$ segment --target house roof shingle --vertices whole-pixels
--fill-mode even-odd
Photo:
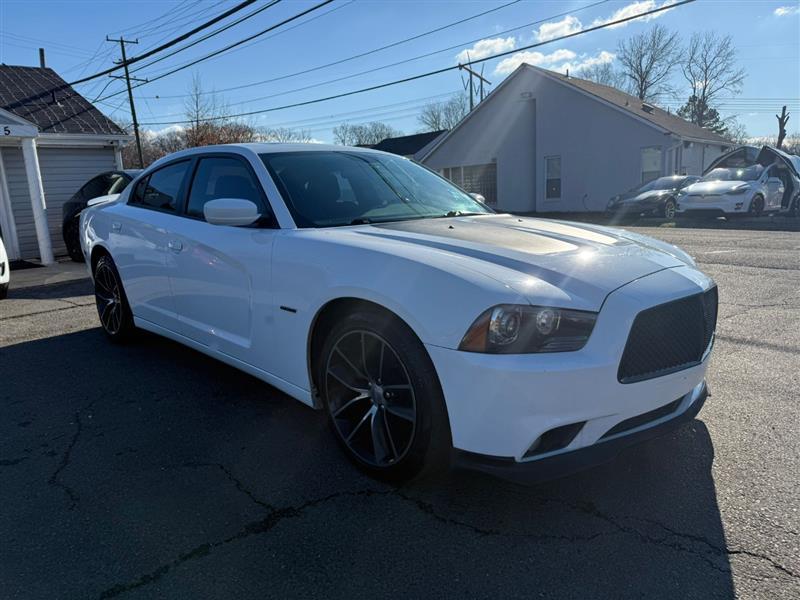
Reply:
[[[126,135],[124,131],[72,88],[50,68],[0,65],[0,108],[10,112],[35,124],[42,133],[80,134],[93,135]]]
[[[387,152],[403,156],[410,156],[415,154],[447,130],[440,130],[438,131],[428,132],[385,139],[371,147],[376,150]]]
[[[675,134],[681,137],[693,138],[710,142],[731,145],[730,141],[711,131],[699,126],[649,103],[645,103],[636,97],[621,91],[613,87],[587,80],[561,74],[527,65],[534,69],[544,71],[549,75],[557,78],[564,83],[575,87],[610,103]],[[646,111],[644,106],[648,107]]]

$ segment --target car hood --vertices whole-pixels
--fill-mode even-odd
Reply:
[[[691,257],[676,247],[656,240],[622,230],[560,221],[502,215],[484,215],[437,219],[425,219],[355,227],[351,233],[392,242],[393,251],[446,270],[448,262],[458,261],[459,266],[472,269],[496,280],[527,298],[533,304],[544,302],[549,298],[561,298],[570,307],[597,311],[609,293],[631,281],[664,269],[694,264]]]
[[[684,191],[689,194],[712,195],[716,195],[728,193],[735,188],[745,185],[751,186],[756,182],[732,181],[708,181],[706,182],[698,182],[687,187]]]

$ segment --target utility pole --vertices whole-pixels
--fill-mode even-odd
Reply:
[[[461,70],[466,70],[469,74],[469,81],[470,111],[472,111],[474,107],[474,88],[473,77],[478,79],[480,83],[480,101],[483,101],[484,97],[484,83],[491,85],[491,82],[486,79],[482,74],[471,69],[469,65],[459,64],[458,67]]]
[[[124,77],[118,76],[110,76],[113,78],[126,80],[130,109],[135,136],[139,163],[139,168],[144,168],[143,154],[139,129],[135,108],[134,98],[132,93],[131,80],[142,82],[147,82],[147,79],[140,79],[135,77],[131,78],[129,72],[126,54],[125,44],[138,44],[138,39],[134,40],[126,40],[122,37],[118,39],[113,39],[106,36],[106,41],[111,42],[119,43],[121,50],[121,60],[115,62],[124,66]]]

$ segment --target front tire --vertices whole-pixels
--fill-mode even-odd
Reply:
[[[666,200],[663,210],[663,217],[669,220],[675,220],[677,211],[677,206],[676,202],[674,198],[670,198]]]
[[[748,212],[750,216],[757,217],[762,215],[764,208],[764,200],[762,196],[758,195],[751,200],[750,206]]]
[[[103,255],[98,260],[94,269],[94,280],[96,304],[102,328],[106,335],[115,343],[121,343],[130,339],[135,330],[132,314],[123,288],[121,279],[113,261],[109,255]]]
[[[367,309],[352,313],[339,320],[327,337],[317,362],[317,383],[334,434],[347,455],[358,467],[373,477],[391,481],[401,481],[446,468],[452,445],[444,399],[434,367],[423,345],[411,330],[397,318],[375,310]]]
[[[0,300],[6,299],[8,294],[9,284],[10,283],[6,283],[4,284],[0,284]]]

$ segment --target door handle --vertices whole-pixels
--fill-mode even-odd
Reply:
[[[176,253],[178,253],[182,251],[183,247],[182,242],[178,240],[172,240],[168,242],[168,248],[172,251]]]
[[[117,222],[112,222],[111,227],[112,231],[115,232],[119,232],[121,229],[121,223]]]

